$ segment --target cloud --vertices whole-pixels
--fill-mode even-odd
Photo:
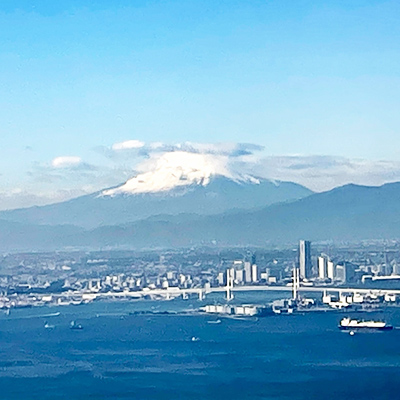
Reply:
[[[259,145],[246,143],[205,143],[187,142],[170,144],[161,142],[153,142],[145,143],[135,139],[113,144],[111,148],[105,147],[97,147],[96,150],[104,155],[111,157],[116,155],[120,156],[123,153],[133,154],[141,156],[149,156],[153,154],[173,152],[177,151],[182,152],[186,152],[200,154],[205,154],[224,155],[233,157],[250,154],[263,150],[265,148]]]
[[[40,206],[60,202],[88,194],[92,193],[96,190],[92,187],[83,186],[79,188],[53,189],[50,189],[43,188],[43,190],[35,192],[32,187],[28,187],[28,189],[23,188],[15,188],[9,191],[0,191],[0,210],[5,210],[29,207],[33,205]]]
[[[238,180],[251,177],[269,179],[275,181],[289,181],[298,183],[316,191],[324,191],[349,183],[377,186],[389,182],[400,181],[400,161],[353,159],[328,155],[268,155],[264,146],[248,143],[200,143],[187,141],[182,143],[144,142],[134,139],[108,146],[98,147],[94,150],[104,156],[95,158],[96,164],[89,163],[77,156],[60,156],[47,163],[34,163],[31,169],[26,175],[27,179],[13,182],[6,176],[0,176],[3,183],[0,195],[0,209],[51,203],[125,184],[130,181],[138,187],[147,182],[156,188],[160,181],[165,187],[168,178],[180,181],[187,180],[199,180],[215,174],[226,176]]]
[[[112,150],[116,151],[127,150],[135,149],[139,149],[145,146],[145,143],[138,140],[129,140],[122,142],[113,144],[112,146]]]
[[[130,167],[132,175],[139,173],[147,173],[159,168],[159,160],[171,159],[167,154],[178,153],[198,154],[206,156],[208,161],[217,172],[231,177],[246,176],[253,176],[266,179],[296,182],[315,191],[329,190],[335,187],[350,183],[365,185],[380,185],[387,182],[400,180],[400,161],[352,159],[327,155],[266,155],[265,147],[257,144],[247,143],[200,143],[188,141],[174,144],[159,142],[143,143],[141,147],[127,149],[123,152],[114,150],[117,144],[101,150],[102,154],[118,164]],[[187,158],[177,157],[183,160]]]
[[[52,167],[57,169],[58,168],[68,168],[77,166],[81,164],[83,160],[79,157],[75,156],[61,156],[53,159],[51,163]]]
[[[248,172],[265,178],[295,182],[303,185],[315,191],[324,191],[350,183],[363,185],[378,186],[388,182],[400,181],[400,162],[396,161],[380,160],[351,159],[342,157],[328,156],[313,156],[294,155],[290,156],[270,156],[261,158],[257,160],[246,160],[251,162],[243,163],[238,166]]]

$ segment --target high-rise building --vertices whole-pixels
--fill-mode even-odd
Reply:
[[[346,283],[346,269],[344,265],[337,265],[336,268],[336,280],[342,283]]]
[[[308,279],[312,277],[312,273],[311,250],[311,242],[309,241],[304,240],[300,240],[299,245],[299,250],[298,254],[299,260],[300,278],[304,279]]]
[[[335,275],[336,280],[341,282],[344,283],[348,283],[353,281],[355,277],[355,271],[356,265],[355,265],[350,262],[345,261],[336,266],[336,277]]]
[[[318,275],[319,279],[324,280],[328,277],[328,258],[324,255],[322,255],[318,257]]]
[[[217,277],[217,281],[219,286],[223,286],[226,285],[226,277],[224,273],[222,272],[220,272]]]
[[[252,282],[252,274],[251,263],[248,261],[247,260],[244,264],[245,278],[245,282],[248,283]]]
[[[327,273],[328,277],[332,282],[335,278],[335,266],[333,262],[333,261],[328,260],[327,267]]]
[[[259,278],[258,280],[258,269],[256,264],[254,264],[250,267],[252,268],[252,282],[254,283],[258,282]]]

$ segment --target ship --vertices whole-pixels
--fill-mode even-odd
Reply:
[[[339,329],[344,330],[348,330],[352,331],[357,330],[392,330],[394,326],[388,325],[385,321],[366,320],[362,320],[347,318],[343,318],[340,322]]]

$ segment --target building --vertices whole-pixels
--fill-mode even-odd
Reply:
[[[251,266],[252,278],[252,282],[255,283],[259,281],[258,274],[258,268],[256,264],[254,264]]]
[[[327,279],[328,275],[328,257],[324,255],[322,255],[318,257],[318,275],[319,279],[323,280]]]
[[[335,279],[340,282],[342,283],[346,283],[353,282],[355,278],[355,271],[356,265],[355,265],[350,262],[345,261],[336,266],[336,274]]]
[[[334,280],[336,276],[335,271],[335,266],[333,262],[329,260],[328,259],[327,266],[327,273],[328,277],[331,281],[335,281]]]
[[[217,276],[217,281],[219,286],[223,286],[226,285],[226,277],[224,273],[222,272],[220,272]]]
[[[309,241],[304,240],[300,240],[299,245],[298,256],[299,260],[300,278],[303,279],[308,279],[312,277],[312,272],[311,249],[311,242]]]
[[[252,272],[251,263],[247,261],[244,263],[245,283],[251,283],[252,281]]]
[[[244,270],[242,269],[239,269],[235,270],[235,281],[238,283],[243,283],[244,279]]]

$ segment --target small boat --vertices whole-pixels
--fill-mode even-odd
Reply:
[[[192,342],[196,342],[200,340],[198,337],[193,336],[191,339]]]
[[[50,324],[47,322],[45,322],[44,327],[46,329],[54,329],[55,327],[55,326]]]
[[[394,326],[388,325],[385,321],[365,320],[361,320],[353,319],[346,317],[341,320],[339,325],[339,329],[344,330],[349,330],[354,332],[356,330],[392,330]]]
[[[43,315],[41,316],[44,317],[53,317],[60,316],[61,313],[59,312],[54,312],[56,313],[51,313]]]
[[[206,322],[209,324],[220,324],[222,321],[219,319],[215,320],[212,320]]]
[[[71,321],[70,325],[70,329],[75,330],[82,330],[83,328],[84,327],[80,324],[78,324],[74,321]]]

